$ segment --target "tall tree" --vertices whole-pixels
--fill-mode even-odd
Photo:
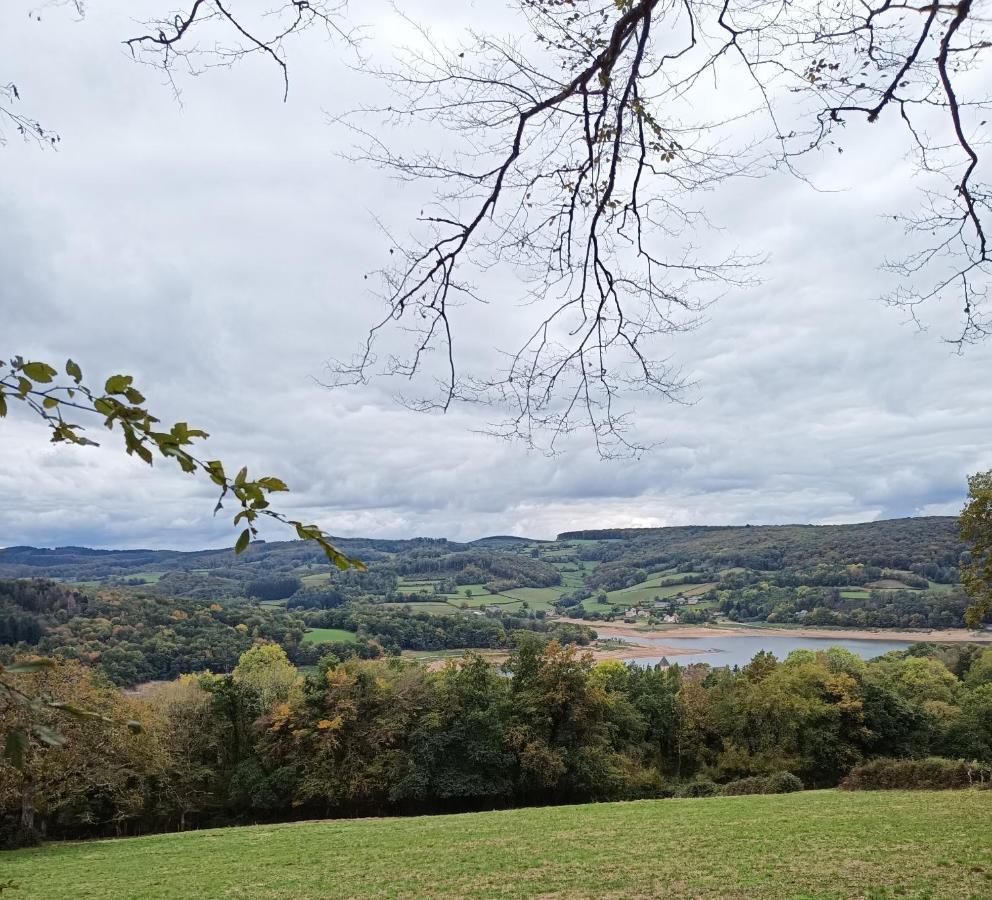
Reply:
[[[959,519],[960,534],[969,549],[967,561],[963,563],[961,570],[962,584],[973,601],[965,615],[965,622],[969,628],[977,628],[992,614],[992,470],[970,476],[968,501]]]

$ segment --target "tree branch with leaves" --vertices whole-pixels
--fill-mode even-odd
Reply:
[[[205,460],[190,449],[209,435],[180,421],[165,429],[146,407],[144,395],[134,386],[132,375],[111,375],[100,391],[85,383],[80,366],[71,359],[64,364],[64,375],[48,363],[15,356],[0,362],[0,418],[6,417],[12,406],[20,406],[41,419],[50,431],[52,443],[96,447],[97,442],[88,437],[82,419],[94,419],[101,427],[121,435],[125,452],[152,466],[156,457],[175,462],[183,472],[207,477],[220,491],[214,512],[219,512],[229,497],[238,505],[233,524],[244,525],[234,544],[235,554],[243,553],[257,533],[262,516],[293,528],[298,538],[319,544],[329,561],[340,569],[366,569],[363,563],[342,553],[320,527],[290,517],[270,507],[271,495],[289,490],[282,480],[271,475],[249,480],[246,466],[230,477],[221,460]],[[0,667],[0,700],[25,708],[29,725],[9,731],[4,740],[4,756],[19,769],[30,738],[52,746],[60,746],[64,738],[42,720],[47,710],[84,718],[96,716],[74,702],[54,701],[22,691],[10,677],[38,672],[52,665],[51,659],[32,659]]]
[[[156,456],[176,463],[183,472],[207,477],[220,491],[214,512],[219,512],[228,498],[233,499],[238,509],[233,520],[235,526],[244,525],[235,543],[235,552],[240,555],[258,534],[258,522],[263,517],[291,527],[299,538],[318,544],[330,562],[340,569],[365,568],[361,561],[349,557],[333,545],[331,537],[318,526],[292,518],[270,507],[270,495],[287,491],[289,487],[280,479],[270,475],[249,480],[247,466],[231,476],[221,460],[205,460],[191,450],[195,442],[209,437],[206,432],[179,421],[166,429],[145,405],[145,397],[134,385],[132,376],[120,374],[109,377],[100,391],[85,384],[80,366],[71,359],[64,366],[64,377],[53,365],[16,356],[6,361],[0,359],[0,418],[5,417],[12,404],[19,404],[41,419],[50,430],[52,442],[94,447],[98,443],[86,435],[87,429],[77,419],[84,416],[95,419],[106,429],[120,433],[126,453],[152,466]]]

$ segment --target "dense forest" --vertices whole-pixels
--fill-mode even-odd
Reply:
[[[7,764],[0,774],[0,817],[6,838],[126,833],[259,820],[792,789],[908,778],[907,770],[950,782],[974,776],[947,761],[900,769],[891,760],[918,760],[932,756],[992,763],[992,649],[924,644],[865,663],[845,651],[797,651],[782,661],[761,653],[746,668],[642,667],[595,660],[581,649],[596,640],[595,621],[699,622],[712,620],[933,629],[961,625],[965,600],[956,576],[963,554],[953,519],[927,518],[858,525],[659,529],[575,533],[548,542],[501,536],[463,545],[443,540],[352,541],[346,549],[367,558],[368,571],[332,569],[304,542],[253,543],[240,558],[226,550],[197,552],[8,548],[0,559],[0,665],[35,654],[55,659],[54,667],[16,676],[30,695],[71,702],[99,717],[73,718],[47,706],[50,744],[31,741],[22,773]],[[25,706],[0,702],[0,727],[8,733],[24,725]],[[23,816],[35,817],[36,828],[14,827]],[[433,666],[408,657],[433,653]]]
[[[344,657],[373,658],[406,650],[428,650],[511,647],[520,631],[538,632],[569,642],[588,644],[595,634],[590,628],[498,611],[490,616],[438,615],[416,612],[416,607],[349,604],[331,610],[291,612],[282,608],[243,601],[205,602],[184,597],[169,598],[132,591],[84,592],[45,580],[0,581],[0,661],[11,659],[24,650],[97,665],[116,685],[129,686],[148,681],[173,679],[184,673],[205,672],[230,673],[243,652],[260,641],[278,643],[297,665],[311,665],[328,652]],[[341,628],[347,640],[306,643],[303,639],[308,629]]]
[[[936,629],[962,626],[967,600],[958,583],[958,564],[966,558],[952,518],[920,518],[841,526],[694,527],[573,532],[548,542],[501,535],[467,544],[428,538],[401,541],[353,539],[339,541],[345,551],[367,560],[367,571],[333,569],[315,548],[304,542],[252,543],[241,557],[227,550],[179,551],[6,548],[0,554],[0,622],[0,663],[24,652],[55,654],[99,667],[116,685],[127,686],[198,672],[230,673],[245,650],[260,640],[280,644],[295,665],[311,666],[326,652],[369,659],[409,651],[512,650],[519,633],[532,632],[570,642],[589,643],[597,621],[645,620],[649,623],[760,622],[798,625]],[[591,630],[560,621],[562,616],[589,621]]]
[[[96,670],[71,661],[17,679],[22,689],[83,704],[104,720],[46,715],[66,738],[60,746],[31,745],[21,771],[0,763],[0,833],[8,843],[32,838],[133,833],[238,822],[654,797],[781,791],[836,785],[847,777],[851,786],[905,786],[906,777],[948,786],[988,779],[992,752],[992,650],[969,646],[941,650],[923,645],[866,662],[845,651],[796,651],[783,661],[762,653],[740,671],[705,667],[638,668],[611,661],[597,664],[574,647],[533,635],[519,642],[502,670],[475,654],[437,671],[403,660],[322,659],[313,672],[303,676],[275,644],[260,643],[245,651],[231,674],[190,676],[125,697]],[[0,731],[20,725],[25,708],[8,704],[0,710]],[[919,760],[932,756],[976,761],[897,764],[888,759]]]

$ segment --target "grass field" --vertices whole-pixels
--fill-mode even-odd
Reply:
[[[152,584],[156,583],[164,576],[165,572],[151,571],[138,571],[136,572],[129,572],[121,577],[127,579],[142,579],[145,583]]]
[[[357,640],[356,633],[342,629],[324,628],[315,628],[307,631],[302,638],[302,644],[329,642],[337,642],[342,641],[349,642],[353,642]]]
[[[930,580],[928,589],[931,591],[944,592],[949,592],[955,589],[956,585],[942,583],[938,583]]]
[[[330,580],[330,573],[324,572],[304,575],[300,579],[304,586],[309,587],[328,583]]]
[[[717,585],[713,582],[702,584],[680,584],[674,585],[653,583],[653,586],[645,583],[607,593],[609,603],[615,606],[633,606],[645,601],[651,601],[656,598],[664,600],[679,596],[690,597],[704,594]]]
[[[428,817],[352,820],[260,826],[44,847],[0,855],[3,880],[12,880],[11,900],[108,897],[153,900],[208,898],[489,897],[732,898],[979,898],[992,896],[992,795],[986,792],[903,793],[851,793],[821,791],[778,796],[646,801]]]

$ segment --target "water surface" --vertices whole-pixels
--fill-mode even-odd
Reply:
[[[645,646],[674,647],[692,649],[699,652],[672,654],[668,656],[669,662],[682,664],[707,663],[713,666],[744,666],[761,650],[773,653],[781,661],[796,649],[824,650],[834,646],[846,649],[867,660],[894,650],[903,650],[916,642],[900,640],[870,640],[839,637],[817,638],[783,635],[766,636],[741,634],[732,636],[674,637],[651,638],[645,637],[616,637],[626,642]],[[658,657],[644,657],[634,660],[639,665],[651,666],[663,660],[664,652],[660,651]]]

